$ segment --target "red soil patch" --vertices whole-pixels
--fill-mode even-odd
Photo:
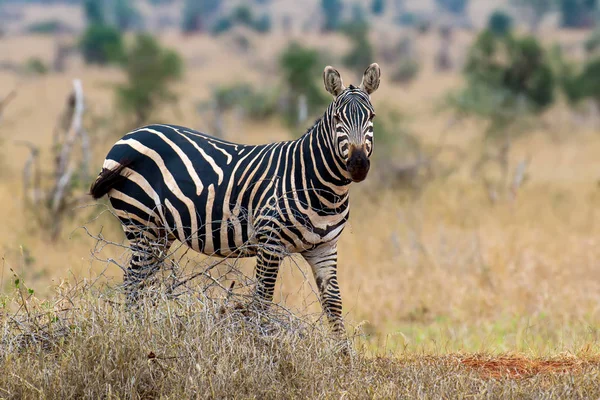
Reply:
[[[575,357],[565,357],[549,359],[530,359],[522,356],[504,355],[499,356],[479,355],[471,356],[459,356],[459,362],[463,365],[478,372],[482,377],[489,378],[510,378],[514,379],[525,378],[541,374],[574,374],[579,373],[586,367],[594,365],[600,365],[597,360],[593,361],[588,359],[583,359]]]

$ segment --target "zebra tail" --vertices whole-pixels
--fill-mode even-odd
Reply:
[[[93,183],[90,188],[89,194],[95,199],[99,199],[105,195],[118,183],[126,179],[126,177],[121,174],[122,170],[132,163],[128,161],[122,161],[119,166],[113,169],[103,168],[99,175]]]

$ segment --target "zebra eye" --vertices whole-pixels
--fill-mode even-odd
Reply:
[[[372,113],[369,118],[369,121],[373,121],[374,117],[375,119],[376,114],[374,113]]]

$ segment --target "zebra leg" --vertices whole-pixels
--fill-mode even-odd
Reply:
[[[255,292],[255,298],[265,305],[273,300],[275,286],[280,264],[283,257],[283,253],[280,247],[272,244],[261,244],[257,254],[256,278],[257,280]]]
[[[169,241],[160,237],[154,229],[145,228],[144,230],[132,229],[132,225],[124,227],[132,252],[132,257],[129,266],[124,274],[124,287],[127,298],[126,302],[129,306],[134,304],[140,299],[140,291],[146,286],[153,275],[160,270],[161,265],[161,261],[169,246]]]
[[[319,292],[320,299],[322,306],[324,312],[335,333],[344,336],[345,332],[342,316],[342,301],[337,278],[337,243],[326,243],[302,254],[311,267]]]

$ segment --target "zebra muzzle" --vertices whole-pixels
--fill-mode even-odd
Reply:
[[[357,149],[352,151],[346,163],[346,168],[349,173],[353,182],[360,182],[364,180],[368,173],[370,166],[370,161],[364,149]]]

